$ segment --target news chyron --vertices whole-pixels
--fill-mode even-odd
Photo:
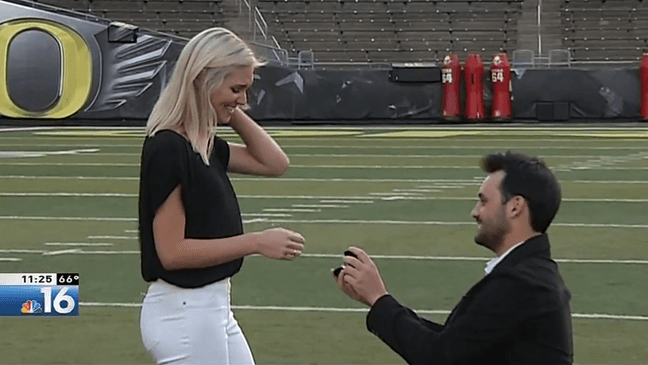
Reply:
[[[23,317],[73,317],[79,315],[79,273],[52,273],[48,274],[30,273],[0,273],[0,316]]]

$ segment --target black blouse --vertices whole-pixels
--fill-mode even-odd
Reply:
[[[185,238],[196,239],[206,239],[225,238],[243,234],[243,226],[238,202],[234,190],[226,173],[230,153],[228,143],[219,138],[215,137],[213,153],[210,157],[210,167],[205,164],[198,153],[194,152],[190,143],[177,133],[169,130],[163,130],[145,139],[141,157],[139,201],[139,232],[141,256],[141,272],[145,281],[151,282],[161,278],[167,282],[183,288],[197,288],[230,277],[239,271],[243,261],[242,258],[223,264],[205,268],[195,269],[167,270],[163,268],[156,251],[153,233],[153,221],[155,213],[177,186],[181,185],[181,197],[186,216],[185,229]]]

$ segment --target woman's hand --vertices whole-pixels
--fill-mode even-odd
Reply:
[[[262,128],[243,111],[238,108],[234,112],[232,117],[229,123],[231,128],[241,137],[243,144],[228,142],[230,149],[230,157],[228,167],[228,172],[273,177],[280,176],[285,173],[289,166],[289,158],[274,139]]]
[[[282,260],[291,260],[297,258],[301,253],[304,247],[305,239],[301,234],[284,228],[271,228],[258,233],[257,246],[257,252],[265,257]]]

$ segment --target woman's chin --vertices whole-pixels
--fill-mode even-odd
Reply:
[[[218,119],[217,124],[220,125],[228,125],[231,119],[231,114],[226,114],[228,115],[217,116]]]

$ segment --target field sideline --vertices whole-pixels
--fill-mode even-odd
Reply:
[[[557,174],[563,189],[563,204],[549,232],[554,256],[571,291],[577,364],[648,364],[648,306],[648,249],[648,127],[540,127],[512,126],[380,128],[342,127],[268,128],[292,159],[289,171],[279,179],[231,175],[241,206],[246,232],[281,226],[301,232],[308,241],[302,258],[292,262],[273,261],[257,256],[246,258],[242,271],[234,277],[232,299],[237,317],[259,364],[403,364],[402,360],[363,327],[366,308],[342,295],[330,277],[329,269],[340,264],[342,251],[351,244],[364,247],[374,256],[390,292],[402,302],[434,320],[442,321],[464,293],[483,275],[483,268],[493,254],[473,243],[476,226],[469,214],[484,176],[478,165],[480,157],[489,152],[511,149],[542,157]],[[6,335],[0,347],[0,364],[151,364],[139,337],[139,308],[146,285],[139,274],[137,231],[137,203],[139,163],[143,133],[142,128],[0,128],[0,272],[80,272],[81,305],[79,318],[0,318],[0,327]],[[240,139],[225,127],[218,134],[229,142]]]

